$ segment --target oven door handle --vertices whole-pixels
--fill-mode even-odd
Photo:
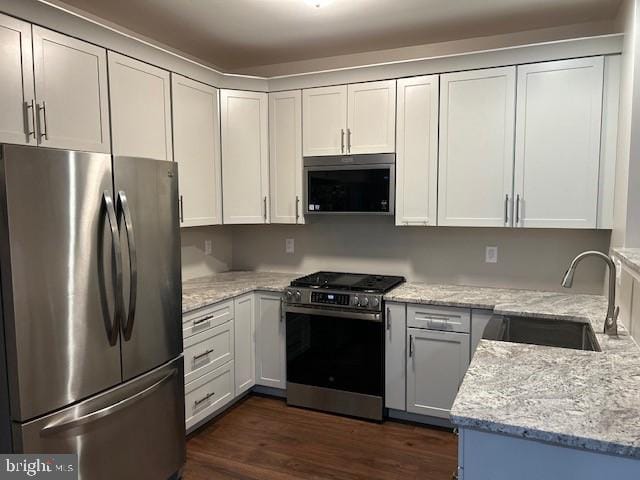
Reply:
[[[380,313],[371,313],[347,311],[297,306],[286,306],[284,310],[287,313],[293,313],[314,315],[329,316],[340,318],[378,322],[382,322],[382,317]]]

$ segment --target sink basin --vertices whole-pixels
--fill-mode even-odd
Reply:
[[[600,351],[594,332],[589,324],[563,320],[522,317],[495,316],[487,325],[484,331],[483,338],[500,341],[540,345],[592,351]]]

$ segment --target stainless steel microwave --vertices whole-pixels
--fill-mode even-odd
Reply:
[[[367,154],[360,155],[313,157],[304,157],[304,205],[305,215],[324,214],[349,214],[390,215],[394,214],[395,186],[395,154]]]

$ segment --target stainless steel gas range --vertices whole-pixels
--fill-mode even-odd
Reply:
[[[380,421],[383,417],[384,399],[384,318],[383,297],[385,293],[406,280],[402,277],[330,272],[318,272],[313,274],[294,280],[284,293],[284,312],[286,317],[287,401],[289,405],[298,406]]]

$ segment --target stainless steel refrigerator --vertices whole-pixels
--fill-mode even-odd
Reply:
[[[11,145],[0,145],[0,257],[2,305],[0,401],[2,451],[21,453],[78,453],[81,480],[162,480],[178,477],[185,460],[184,387],[182,348],[180,246],[178,215],[177,166],[172,162]]]

